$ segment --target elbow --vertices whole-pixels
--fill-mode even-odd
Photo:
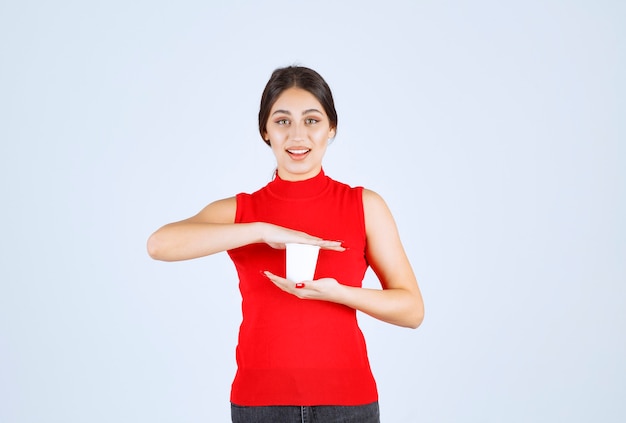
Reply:
[[[163,253],[164,248],[163,247],[163,243],[159,235],[158,231],[151,235],[148,239],[147,244],[147,252],[149,256],[153,259],[158,260],[165,260]]]
[[[398,303],[397,301],[393,306],[395,310],[391,313],[394,317],[388,321],[388,322],[401,327],[412,329],[417,329],[422,324],[424,317],[424,304],[420,293],[417,291],[404,296],[404,301]]]
[[[422,324],[424,317],[424,312],[422,307],[421,311],[415,312],[411,318],[407,323],[406,327],[412,329],[416,329]]]
[[[411,329],[416,329],[422,324],[424,317],[424,310],[422,306],[417,305],[410,308],[405,309],[397,314],[396,312],[396,317],[393,319],[387,320],[388,323],[391,323],[400,327]]]
[[[407,319],[405,327],[412,329],[417,329],[422,323],[424,319],[424,306],[422,301],[420,297],[420,300],[413,306],[411,311]]]

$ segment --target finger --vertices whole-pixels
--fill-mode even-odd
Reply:
[[[272,283],[278,288],[286,292],[288,292],[293,288],[289,286],[290,282],[287,280],[283,278],[279,277],[275,275],[270,272],[264,272],[266,276],[270,281]]]
[[[268,271],[264,271],[263,274],[271,280],[274,281],[276,281],[280,279],[284,279]]]
[[[332,251],[343,252],[347,250],[348,249],[340,245],[337,246],[320,246],[321,249]]]
[[[319,244],[320,248],[323,249],[342,252],[346,250],[346,248],[342,246],[342,241],[323,241],[323,242]]]
[[[297,282],[297,283],[285,278],[275,275],[268,271],[264,271],[265,276],[273,283],[279,288],[284,291],[295,295],[302,298],[304,294],[303,294],[302,290],[309,287],[306,283],[306,281]]]
[[[285,278],[276,275],[268,271],[264,271],[265,276],[269,278],[271,281],[277,285],[282,288],[287,288],[295,285],[295,283]]]

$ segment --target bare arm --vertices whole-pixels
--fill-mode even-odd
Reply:
[[[350,305],[378,319],[401,326],[416,328],[421,324],[424,316],[424,308],[423,301],[416,278],[405,252],[393,217],[384,200],[377,194],[365,189],[363,193],[367,239],[367,257],[371,267],[379,279],[383,290],[351,290],[344,300],[346,305]]]
[[[262,222],[242,223],[234,223],[236,211],[236,197],[230,197],[210,204],[194,216],[181,221],[168,224],[159,229],[149,237],[147,245],[148,253],[154,259],[166,261],[177,261],[202,257],[254,243],[264,242],[275,248],[285,248],[285,243],[292,242],[318,245],[323,248],[344,251],[339,242],[323,240],[305,233]]]
[[[416,328],[421,324],[424,314],[423,300],[416,279],[401,242],[394,219],[383,199],[378,194],[364,189],[363,196],[367,241],[367,256],[369,263],[381,282],[383,290],[351,287],[339,284],[333,279],[327,278],[307,283],[305,288],[296,288],[294,283],[266,272],[269,278],[282,289],[302,298],[319,299],[339,303],[354,308],[385,322],[405,327]]]

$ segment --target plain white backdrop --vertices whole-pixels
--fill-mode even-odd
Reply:
[[[623,422],[626,418],[626,106],[626,6],[620,1],[319,1],[315,2],[243,1],[65,1],[5,1],[0,4],[0,201],[0,421],[8,423],[61,422],[229,422],[229,389],[235,371],[234,352],[240,315],[236,273],[226,254],[178,264],[149,260],[144,245],[150,233],[165,223],[193,215],[210,201],[265,186],[274,170],[274,158],[257,133],[256,119],[261,91],[273,68],[296,63],[317,69],[332,86],[339,115],[338,136],[326,154],[325,170],[332,178],[380,192],[393,211],[425,297],[426,319],[418,331],[396,328],[360,315],[379,389],[383,422]],[[370,273],[364,284],[378,286]]]

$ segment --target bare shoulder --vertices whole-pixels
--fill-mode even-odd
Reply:
[[[363,188],[362,192],[364,205],[365,204],[371,205],[369,204],[372,203],[384,203],[383,197],[379,195],[379,194],[372,190],[365,188]]]
[[[234,223],[236,214],[237,204],[236,197],[232,197],[226,198],[215,201],[206,206],[196,215],[187,220],[193,222],[218,223]]]
[[[374,191],[364,188],[362,193],[363,199],[363,204],[366,221],[368,220],[372,221],[376,219],[379,219],[385,216],[391,217],[390,211],[384,199],[379,194]]]
[[[363,204],[366,232],[368,239],[371,239],[395,235],[397,232],[395,221],[390,210],[382,196],[371,190],[363,188]]]

